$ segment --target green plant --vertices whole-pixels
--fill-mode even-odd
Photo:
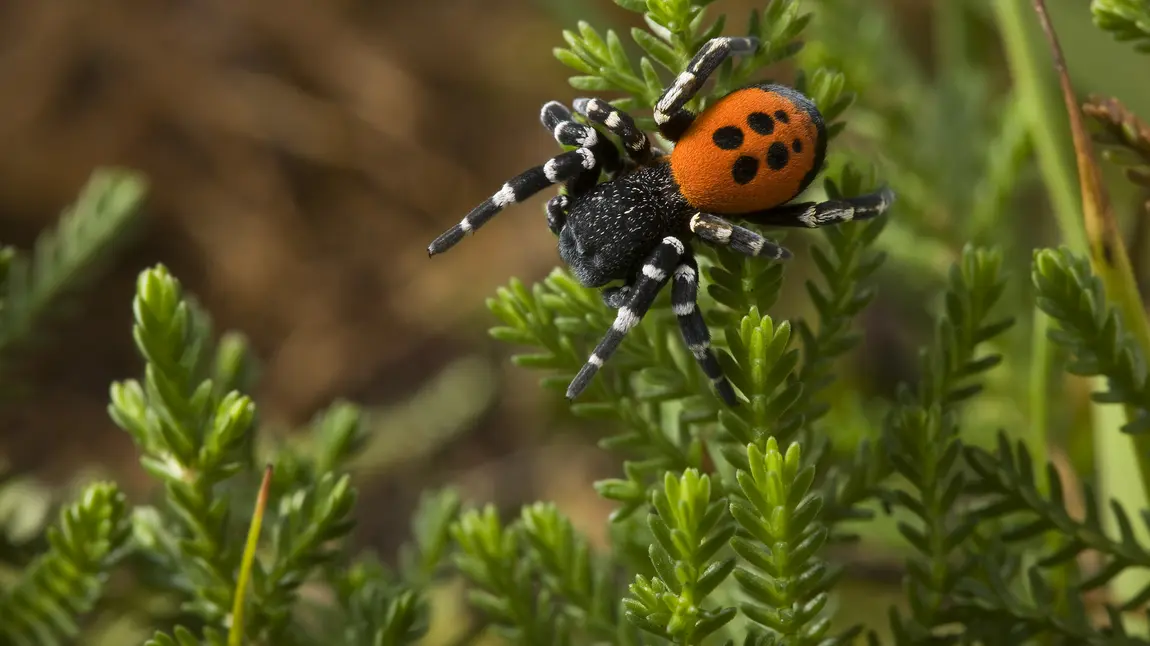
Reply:
[[[1105,201],[1076,125],[1084,204],[1077,207],[1056,132],[1034,63],[1018,41],[1022,14],[1005,2],[989,13],[972,0],[945,4],[932,19],[940,47],[934,75],[914,68],[882,8],[831,0],[806,14],[798,0],[770,0],[745,25],[763,43],[755,54],[724,65],[696,108],[780,63],[795,65],[794,83],[813,97],[827,117],[836,142],[824,178],[810,190],[833,197],[863,194],[889,178],[901,197],[889,216],[792,237],[808,243],[790,264],[750,260],[720,248],[700,251],[706,289],[700,298],[723,370],[743,397],[739,407],[724,407],[683,345],[664,294],[570,411],[574,419],[602,431],[600,445],[622,462],[617,476],[594,483],[599,496],[613,503],[608,549],[598,549],[554,503],[535,502],[506,517],[493,505],[466,504],[451,489],[425,495],[412,523],[412,538],[392,566],[351,546],[356,494],[350,467],[371,441],[361,409],[337,401],[291,441],[268,440],[249,395],[256,374],[242,335],[214,336],[208,315],[162,265],[141,273],[133,306],[133,337],[145,364],[143,377],[114,384],[109,413],[137,444],[145,471],[163,488],[150,504],[129,505],[111,484],[93,484],[48,533],[48,546],[0,596],[0,637],[12,644],[63,644],[79,634],[111,571],[122,571],[150,602],[139,638],[153,646],[223,645],[229,631],[249,644],[405,644],[431,639],[436,585],[450,574],[462,579],[473,611],[461,642],[490,638],[520,644],[847,644],[865,638],[875,644],[1150,644],[1140,611],[1150,599],[1150,584],[1127,577],[1150,565],[1145,511],[1096,488],[1112,476],[1060,460],[1067,447],[1132,437],[1142,446],[1150,407],[1141,309],[1133,306]],[[706,39],[731,30],[723,15],[710,19],[708,0],[615,0],[647,26],[631,29],[632,48],[614,32],[580,23],[555,53],[578,90],[615,93],[618,106],[643,112]],[[522,348],[514,363],[541,372],[543,388],[561,394],[614,316],[597,294],[559,268],[534,286],[514,279],[486,302],[498,323],[491,336]],[[851,548],[892,553],[903,584],[889,613],[850,614]],[[1093,101],[1098,142],[1136,154],[1121,160],[1135,184],[1144,180],[1146,128],[1116,102]],[[1029,229],[1005,217],[1040,179],[1060,225],[1058,245],[1027,237]],[[883,372],[897,361],[859,343],[877,324],[923,337],[917,363],[892,376]],[[1017,89],[993,99],[992,62],[968,43],[981,29],[1000,39],[1020,77]],[[1124,39],[1145,31],[1139,3],[1094,2],[1099,25]],[[1090,425],[1071,404],[1080,387],[1066,376],[1089,377]],[[789,288],[800,271],[807,288],[796,297]],[[1029,152],[1041,159],[1029,175]]]
[[[59,643],[66,639],[74,639],[80,632],[78,617],[90,611],[100,597],[109,571],[123,555],[130,533],[125,501],[121,492],[112,484],[96,483],[86,488],[80,500],[62,511],[58,524],[48,529],[49,550],[36,559],[24,572],[19,582],[0,597],[0,637],[7,643],[22,645]]]
[[[718,407],[671,336],[668,320],[653,312],[619,351],[623,357],[571,412],[594,419],[610,419],[625,430],[600,444],[625,455],[623,477],[598,483],[600,494],[621,504],[611,519],[623,534],[651,536],[650,567],[628,552],[618,567],[642,569],[626,602],[632,624],[674,643],[697,643],[707,633],[736,642],[815,643],[829,636],[825,604],[838,575],[819,558],[825,538],[858,538],[839,525],[873,517],[876,501],[900,518],[896,529],[908,548],[905,610],[893,612],[886,631],[870,622],[872,640],[885,633],[897,643],[951,642],[1016,643],[1020,639],[1066,639],[1091,643],[1144,643],[1136,633],[1125,634],[1120,612],[1103,602],[1118,633],[1104,632],[1078,596],[1057,590],[1060,581],[1093,591],[1140,564],[1137,534],[1121,519],[1121,543],[1109,540],[1095,511],[1084,526],[1073,524],[1058,482],[1035,483],[1029,461],[979,447],[993,436],[984,410],[991,395],[1033,399],[1027,410],[1042,431],[1027,438],[1045,452],[1053,348],[1068,352],[1070,374],[1100,375],[1110,386],[1095,399],[1142,409],[1146,364],[1089,265],[1069,250],[1041,249],[1034,256],[1032,284],[1010,281],[1017,255],[1008,264],[1000,250],[965,243],[971,236],[1014,249],[1026,239],[1002,221],[1024,175],[1031,140],[1021,98],[1003,100],[1005,118],[994,119],[985,99],[990,84],[969,72],[976,57],[959,35],[974,16],[968,2],[952,3],[940,16],[945,88],[902,66],[883,32],[865,29],[875,48],[859,47],[858,27],[878,13],[832,1],[811,20],[794,2],[774,1],[748,29],[766,43],[752,63],[730,66],[697,108],[748,77],[757,66],[794,57],[817,70],[795,75],[800,88],[809,79],[832,79],[830,97],[815,96],[820,107],[835,105],[836,132],[880,141],[901,199],[886,221],[829,229],[809,253],[822,283],[808,282],[811,316],[775,317],[787,273],[782,265],[749,262],[721,251],[707,251],[708,317],[724,369],[746,401],[736,409]],[[836,361],[853,347],[852,321],[874,300],[870,280],[883,279],[884,268],[921,294],[943,287],[933,341],[927,344],[916,381],[873,410],[836,411],[820,394],[835,391]],[[674,73],[696,45],[723,29],[705,18],[707,2],[618,2],[643,16],[650,31],[634,28],[631,37],[644,54],[634,69],[618,36],[581,24],[555,56],[581,73],[570,81],[578,90],[623,92],[627,110],[649,107],[664,82],[652,60]],[[550,371],[543,384],[563,385],[610,317],[594,295],[558,269],[533,289],[514,282],[488,303],[501,322],[493,337],[538,350],[514,357],[520,365]],[[1020,315],[1035,339],[1031,390],[1006,385],[1025,349],[1010,334],[1020,313],[998,314],[1007,295],[1032,299],[1037,309]],[[824,191],[849,195],[872,187],[883,171],[856,172],[845,153],[828,170]],[[715,548],[706,534],[730,526],[730,521],[703,513],[725,496],[737,528],[727,551]],[[856,424],[873,436],[852,446],[824,439],[829,420]],[[1112,554],[1103,571],[1082,580],[1071,558],[1089,548]],[[804,49],[793,41],[810,25],[839,36]],[[875,97],[859,117],[864,129],[854,132],[848,108],[863,91]],[[930,230],[922,217],[942,203],[956,215]],[[1075,236],[1074,205],[1059,204],[1065,235]],[[977,139],[971,131],[991,133],[987,150],[963,144],[954,135]],[[920,156],[932,149],[949,151],[946,167]],[[1138,135],[1126,119],[1123,142],[1133,147]],[[888,66],[876,74],[860,48]],[[860,629],[849,625],[833,639],[850,640]],[[1049,573],[1028,572],[1023,564],[1038,560]],[[888,100],[895,91],[913,97],[896,106]],[[725,577],[730,558],[741,564],[735,577]],[[874,247],[890,252],[896,268],[891,269]],[[1136,608],[1144,599],[1141,591],[1122,606]],[[833,67],[867,76],[856,83]],[[1142,418],[1132,418],[1126,432],[1140,432]],[[679,511],[665,511],[668,500],[679,500]],[[788,513],[800,520],[788,534]],[[647,528],[636,519],[648,509]],[[936,147],[922,142],[948,136]],[[731,603],[742,587],[745,602]],[[794,328],[802,348],[791,347]]]
[[[76,202],[65,209],[58,224],[38,237],[31,252],[23,252],[12,246],[0,246],[0,373],[9,373],[20,352],[46,327],[48,316],[56,312],[64,298],[81,287],[90,284],[122,241],[140,206],[147,184],[138,174],[125,170],[108,168],[95,171]]]
[[[345,644],[411,643],[426,631],[423,591],[440,575],[436,567],[444,558],[449,523],[459,504],[449,491],[427,500],[415,520],[415,538],[400,574],[347,550],[355,492],[343,467],[364,443],[364,423],[359,409],[339,401],[313,422],[307,446],[258,444],[255,404],[240,390],[249,386],[252,372],[245,341],[236,333],[214,340],[210,318],[162,265],[141,273],[134,302],[134,340],[145,363],[144,378],[113,384],[109,414],[138,445],[144,470],[163,485],[163,495],[153,504],[129,505],[112,485],[93,485],[47,534],[51,549],[26,569],[19,584],[6,592],[0,626],[4,643],[41,645],[71,643],[84,615],[95,608],[102,583],[116,565],[126,568],[159,611],[153,620],[172,627],[154,635],[148,644],[224,644],[236,594],[244,536],[262,463],[271,464],[276,476],[269,482],[268,539],[261,542],[251,571],[252,584],[242,628],[243,644],[326,644],[333,633]],[[326,586],[337,599],[324,618],[336,631],[325,633],[302,623],[300,589],[304,584]]]
[[[1139,0],[1092,0],[1091,9],[1095,23],[1098,27],[1111,33],[1118,41],[1134,41],[1139,51],[1150,51],[1150,6]]]

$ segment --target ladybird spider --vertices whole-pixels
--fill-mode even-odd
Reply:
[[[756,38],[718,37],[706,42],[655,105],[653,117],[662,136],[676,144],[670,156],[655,148],[629,115],[600,99],[577,99],[572,107],[592,125],[578,124],[564,105],[551,101],[542,108],[541,120],[561,145],[578,146],[516,176],[428,246],[429,256],[445,252],[509,205],[519,202],[554,184],[565,183],[566,194],[553,197],[546,204],[547,225],[558,238],[559,255],[582,285],[601,289],[604,304],[617,311],[616,319],[568,387],[567,398],[576,398],[650,308],[658,292],[670,281],[672,306],[686,344],[721,397],[731,407],[738,401],[710,346],[710,333],[696,304],[699,268],[687,240],[693,236],[753,257],[790,258],[791,252],[750,230],[728,221],[725,216],[765,225],[811,228],[879,216],[895,199],[889,188],[851,199],[787,204],[810,184],[822,168],[827,146],[825,123],[813,102],[794,89],[778,85],[753,85],[734,90],[697,115],[684,108],[715,69],[730,55],[753,52],[759,46]],[[594,124],[619,138],[627,155],[624,161],[617,148]],[[623,285],[606,286],[617,279]],[[599,184],[601,171],[608,179]]]

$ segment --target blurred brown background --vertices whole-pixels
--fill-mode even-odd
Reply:
[[[569,72],[548,54],[578,17],[625,30],[635,19],[608,1],[444,0],[417,2],[334,0],[0,0],[0,240],[26,248],[72,199],[94,168],[112,163],[142,170],[152,183],[141,228],[92,288],[73,299],[72,310],[21,368],[31,396],[3,410],[0,452],[19,468],[61,481],[82,465],[100,464],[130,488],[143,486],[130,440],[106,416],[108,384],[140,372],[130,334],[133,281],[142,268],[162,261],[201,299],[220,327],[247,333],[263,366],[256,396],[264,423],[286,432],[340,396],[382,412],[395,438],[439,429],[447,438],[364,485],[363,505],[388,512],[361,514],[365,537],[385,548],[393,544],[421,487],[458,481],[470,496],[511,505],[538,498],[554,498],[590,531],[599,533],[605,508],[587,484],[618,470],[593,448],[594,432],[570,433],[532,374],[507,363],[511,349],[488,339],[484,300],[513,276],[532,282],[558,262],[553,240],[543,223],[541,198],[508,211],[480,235],[431,262],[425,245],[509,176],[554,154],[555,144],[536,121],[542,102],[580,96],[565,83]],[[931,55],[926,0],[891,0],[911,47],[926,60]],[[460,408],[457,417],[427,422],[415,406]],[[739,16],[763,2],[720,1],[713,10]],[[1072,0],[1056,4],[1086,15]],[[461,357],[469,360],[463,372],[451,372]]]
[[[546,53],[558,40],[561,16],[544,5],[507,0],[459,2],[317,2],[308,0],[51,2],[4,0],[0,13],[0,239],[26,249],[74,197],[95,166],[114,164],[141,170],[152,184],[141,227],[91,288],[72,299],[72,315],[59,318],[42,347],[20,365],[29,396],[3,412],[0,451],[16,466],[59,481],[92,462],[141,487],[134,448],[105,415],[109,382],[140,372],[130,333],[134,277],[146,266],[162,261],[200,298],[221,329],[237,329],[248,335],[263,367],[256,397],[264,423],[283,430],[303,423],[337,396],[371,407],[400,405],[458,357],[471,355],[496,382],[498,397],[483,400],[462,440],[426,456],[436,468],[411,467],[402,493],[384,481],[368,501],[386,496],[395,518],[367,515],[365,523],[407,522],[405,508],[422,485],[451,478],[494,485],[517,482],[508,504],[537,494],[521,486],[545,457],[513,455],[527,449],[544,412],[533,377],[506,364],[506,349],[487,340],[484,299],[513,275],[532,281],[556,263],[554,244],[535,203],[512,211],[488,232],[433,262],[427,258],[425,244],[509,175],[554,153],[554,143],[537,123],[538,106],[550,98],[571,98],[563,68]],[[475,467],[504,474],[497,479],[467,474]],[[583,471],[574,490],[592,497]],[[494,490],[468,489],[479,497],[495,497]],[[567,449],[565,466],[580,471]]]

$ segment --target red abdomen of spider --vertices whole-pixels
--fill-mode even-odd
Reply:
[[[825,159],[827,140],[823,118],[811,100],[792,88],[778,85],[756,85],[731,92],[704,110],[680,138],[671,154],[671,172],[685,200],[695,209],[710,213],[733,215],[766,209],[786,203],[804,190],[817,175]]]

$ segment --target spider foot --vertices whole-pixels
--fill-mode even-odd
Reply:
[[[604,304],[610,309],[617,310],[624,305],[630,297],[631,289],[630,285],[621,285],[623,286],[609,287],[602,290],[601,295]]]
[[[720,398],[730,407],[738,406],[738,400],[732,385],[723,373],[716,356],[711,348],[711,340],[709,330],[697,305],[698,283],[698,264],[692,255],[686,255],[674,272],[671,295],[672,309],[677,318],[684,341],[705,375],[710,381]]]

